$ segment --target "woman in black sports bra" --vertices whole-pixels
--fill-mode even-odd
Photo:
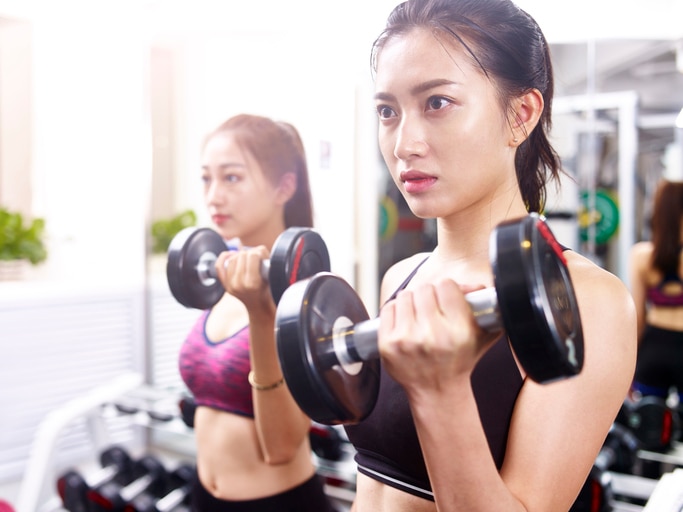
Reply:
[[[463,293],[494,284],[489,261],[489,234],[499,223],[543,210],[546,180],[558,177],[560,162],[548,139],[553,91],[553,78],[547,42],[534,20],[508,0],[409,0],[395,7],[372,50],[380,149],[393,180],[416,216],[437,219],[438,245],[430,255],[419,254],[397,263],[383,276],[378,341],[383,371],[377,406],[366,420],[346,429],[358,453],[357,492],[353,512],[447,512],[452,511],[567,512],[580,491],[630,386],[636,357],[636,321],[634,304],[623,282],[574,251],[564,251],[577,298],[583,325],[585,362],[578,377],[541,385],[524,376],[503,333],[486,334],[478,327]]]
[[[651,222],[652,240],[638,242],[633,246],[630,256],[630,280],[631,290],[637,308],[639,340],[638,357],[633,389],[643,396],[655,396],[666,399],[673,387],[683,403],[683,251],[683,182],[662,180],[654,194],[654,207]]]

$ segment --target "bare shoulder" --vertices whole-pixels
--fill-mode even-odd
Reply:
[[[649,241],[642,241],[635,243],[632,247],[630,251],[631,255],[636,255],[641,256],[643,255],[648,256],[652,253],[653,249],[653,244]]]
[[[382,279],[381,290],[381,303],[387,300],[396,290],[409,275],[430,253],[418,253],[414,255],[394,263],[385,273]]]
[[[577,299],[584,329],[588,333],[587,340],[606,337],[629,344],[635,339],[636,311],[632,296],[626,284],[616,275],[602,268],[584,256],[572,251],[566,251],[566,256],[570,275]]]
[[[567,262],[571,279],[576,290],[577,294],[584,294],[589,297],[599,300],[610,297],[616,300],[624,300],[628,302],[630,298],[630,294],[624,282],[617,276],[601,267],[581,254],[571,251],[565,251],[565,255]]]
[[[629,256],[631,268],[644,269],[648,268],[650,259],[653,252],[653,246],[651,242],[647,241],[642,241],[632,245]]]

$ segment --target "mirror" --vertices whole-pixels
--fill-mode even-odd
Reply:
[[[576,180],[573,202],[576,215],[569,220],[579,225],[570,244],[625,280],[627,276],[627,256],[632,243],[648,236],[648,222],[651,196],[657,182],[665,172],[672,172],[677,163],[666,164],[672,148],[682,145],[675,122],[683,104],[683,67],[681,63],[681,41],[628,39],[552,45],[556,76],[556,101],[553,107],[556,139],[566,169]],[[558,213],[566,214],[568,197],[563,197],[564,211]]]
[[[195,173],[200,138],[209,128],[238,111],[249,111],[288,119],[300,128],[305,140],[317,209],[317,224],[335,257],[334,268],[362,291],[371,308],[376,306],[377,285],[384,270],[403,254],[400,247],[410,246],[410,253],[434,247],[434,224],[414,218],[394,191],[376,147],[374,118],[370,113],[371,84],[368,62],[370,44],[394,3],[377,8],[374,26],[350,48],[335,48],[339,37],[334,30],[318,41],[324,50],[311,54],[311,33],[294,38],[285,30],[255,32],[245,28],[234,33],[219,31],[168,33],[154,41],[151,51],[152,122],[154,149],[153,218],[176,215],[190,207],[196,211],[199,224],[206,224]],[[664,170],[663,157],[672,145],[681,144],[673,124],[683,105],[682,40],[672,37],[655,38],[604,30],[599,40],[573,31],[569,39],[563,18],[557,9],[533,5],[526,8],[535,16],[549,38],[555,71],[554,142],[570,179],[564,181],[562,194],[549,197],[547,214],[558,238],[626,280],[625,255],[632,242],[647,235],[647,215],[652,188]],[[174,334],[176,346],[190,322],[183,320]],[[270,84],[263,76],[280,80],[271,97]],[[171,341],[154,341],[154,346],[172,347]],[[292,89],[284,89],[295,76],[299,77]],[[250,48],[249,57],[234,48]],[[289,109],[276,98],[286,96]],[[660,34],[666,34],[667,28],[660,24]],[[288,49],[278,54],[276,47]]]

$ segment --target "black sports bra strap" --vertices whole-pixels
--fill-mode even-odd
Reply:
[[[405,288],[415,275],[421,266],[426,262],[429,257],[429,255],[423,259],[413,270],[387,300],[385,303],[391,301],[396,297],[397,293]]]

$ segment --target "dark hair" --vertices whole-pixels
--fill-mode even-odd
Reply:
[[[284,207],[285,227],[297,226],[310,228],[313,224],[312,199],[304,147],[300,135],[294,126],[287,122],[275,121],[266,117],[247,114],[239,114],[225,121],[207,136],[205,142],[218,133],[230,132],[234,134],[239,144],[251,154],[261,167],[267,179],[276,186],[282,176],[290,172],[296,175],[296,191]]]
[[[559,157],[549,142],[547,135],[551,127],[551,109],[554,85],[552,66],[547,42],[541,30],[532,17],[508,0],[407,0],[394,8],[389,17],[385,28],[373,44],[371,58],[372,69],[376,71],[377,57],[384,45],[390,38],[402,35],[417,27],[428,28],[435,33],[450,36],[462,45],[497,89],[503,108],[509,112],[512,99],[535,89],[542,94],[545,106],[538,125],[517,150],[515,164],[518,183],[528,211],[541,211],[544,205],[547,178],[557,179],[560,171]]]
[[[665,180],[658,187],[654,197],[654,209],[651,221],[652,231],[652,242],[654,247],[652,259],[653,266],[665,273],[678,273],[680,249],[681,225],[683,217],[683,182],[673,182]]]

